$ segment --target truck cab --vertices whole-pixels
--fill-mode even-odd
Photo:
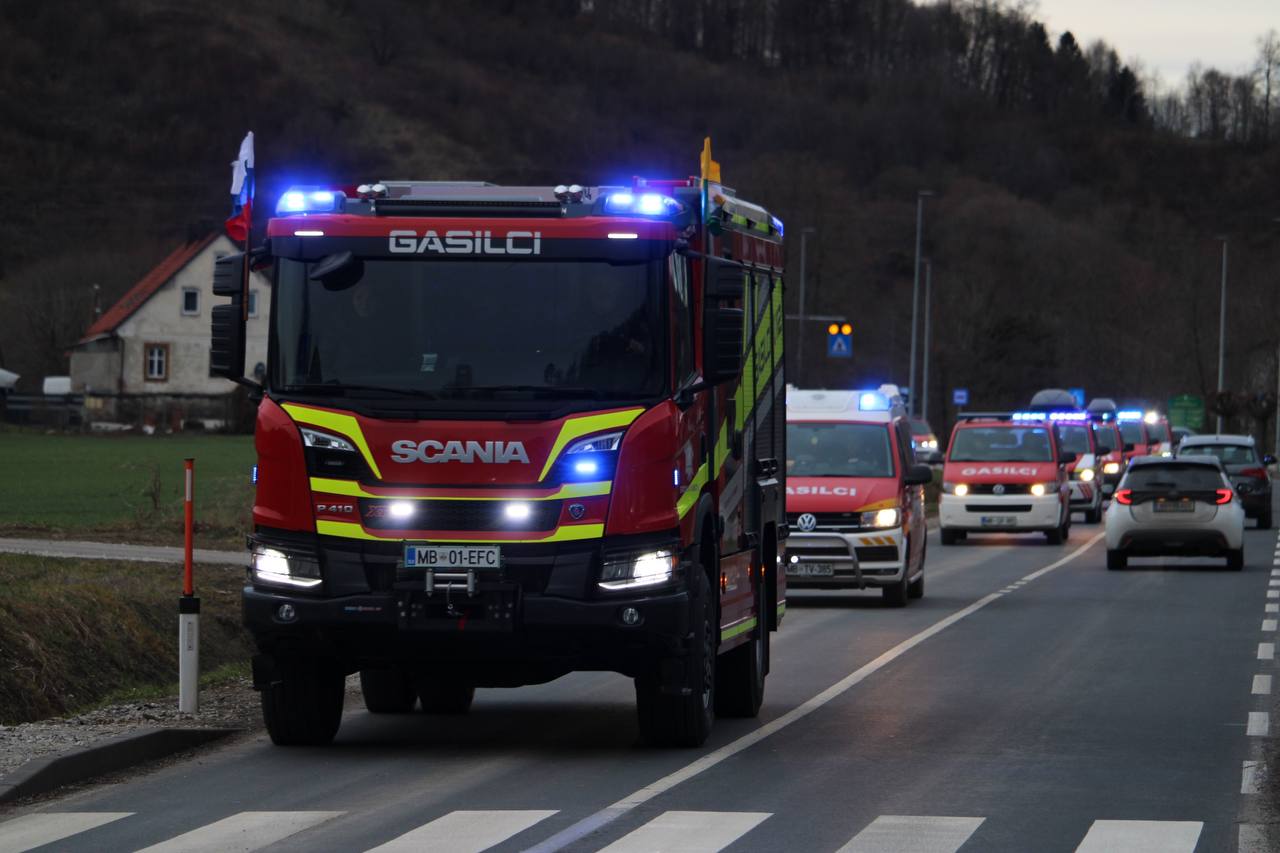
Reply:
[[[283,194],[263,240],[248,253],[218,260],[214,292],[231,299],[214,309],[211,372],[252,387],[259,400],[256,425],[257,483],[242,612],[257,649],[252,669],[270,738],[283,745],[328,743],[340,726],[344,677],[359,672],[367,708],[374,713],[465,713],[477,689],[548,682],[574,670],[613,670],[635,679],[639,733],[650,743],[695,746],[707,739],[714,717],[758,714],[769,664],[769,637],[785,612],[785,579],[777,569],[785,525],[782,222],[722,184],[707,141],[700,176],[608,187],[506,187],[474,182],[378,182],[350,187],[297,187]],[[269,354],[262,386],[244,379],[244,283],[250,264],[274,277]]]
[[[916,463],[909,420],[900,398],[889,389],[861,392],[787,389],[787,514],[790,530],[784,564],[789,585],[796,588],[853,589],[879,588],[887,605],[901,607],[923,595],[927,527],[922,487],[933,479],[929,467]]]
[[[1044,533],[1051,544],[1064,543],[1070,527],[1069,487],[1065,467],[1076,460],[1076,454],[1063,451],[1056,427],[1045,412],[1016,412],[1012,413],[961,413],[952,433],[944,465],[943,490],[939,502],[940,537],[943,545],[953,545],[973,533]]]

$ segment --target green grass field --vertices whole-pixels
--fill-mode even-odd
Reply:
[[[110,436],[50,434],[0,430],[0,535],[50,536],[161,544],[182,543],[183,459],[189,456],[196,459],[196,542],[199,547],[241,546],[251,523],[253,440],[250,436],[199,435],[151,436]]]

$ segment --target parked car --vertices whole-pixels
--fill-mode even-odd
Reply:
[[[1108,570],[1125,569],[1129,558],[1147,556],[1195,556],[1226,557],[1228,570],[1243,569],[1244,508],[1217,456],[1186,456],[1177,457],[1144,456],[1132,459],[1106,512],[1105,531]]]
[[[1276,463],[1273,455],[1259,456],[1252,435],[1191,435],[1178,445],[1176,456],[1214,456],[1221,462],[1243,504],[1247,518],[1256,519],[1259,529],[1272,528],[1272,479],[1266,466]]]

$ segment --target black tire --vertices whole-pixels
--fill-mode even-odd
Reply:
[[[417,701],[417,694],[411,681],[403,671],[397,668],[385,669],[361,670],[360,675],[361,690],[368,712],[376,714],[399,714],[411,712]]]
[[[1108,570],[1122,570],[1126,568],[1127,564],[1127,556],[1125,552],[1117,550],[1113,550],[1107,549],[1107,566]]]
[[[956,544],[962,538],[957,531],[944,528],[940,528],[940,541],[943,546],[948,546]]]
[[[1096,524],[1101,522],[1103,513],[1102,508],[1098,507],[1099,508],[1092,508],[1085,511],[1084,516],[1085,523],[1090,524]]]
[[[433,681],[419,686],[418,693],[424,713],[447,715],[462,715],[468,713],[474,700],[475,686],[455,681]]]
[[[265,725],[272,742],[281,746],[325,745],[331,742],[340,727],[345,693],[345,675],[330,663],[322,660],[305,660],[279,665],[279,679],[261,690],[261,701]]]
[[[904,565],[903,577],[900,581],[882,588],[882,595],[885,606],[893,608],[901,608],[907,606],[909,599],[908,581],[906,576],[907,569]]]
[[[1233,571],[1241,571],[1244,567],[1244,551],[1242,546],[1241,548],[1229,551],[1226,556],[1227,562],[1227,569]]]
[[[691,601],[691,634],[689,651],[684,663],[694,685],[685,696],[663,693],[657,677],[635,678],[638,723],[641,737],[648,744],[658,746],[697,747],[704,743],[709,735],[714,721],[716,676],[717,607],[712,595],[712,588],[702,567],[696,564],[689,569]]]
[[[1066,538],[1066,527],[1064,525],[1044,532],[1049,545],[1062,545]]]
[[[716,716],[744,718],[756,718],[763,701],[766,674],[769,634],[764,617],[765,590],[763,582],[758,585],[757,596],[759,619],[750,641],[720,656],[716,666],[715,711]]]
[[[924,595],[924,572],[922,568],[918,577],[908,585],[908,594],[911,599],[921,599]]]
[[[1269,502],[1257,519],[1257,529],[1270,530],[1273,526],[1273,518],[1271,506]]]

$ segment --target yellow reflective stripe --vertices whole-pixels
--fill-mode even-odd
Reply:
[[[757,617],[752,616],[721,630],[721,642],[725,641],[754,629],[758,623]]]
[[[774,345],[773,350],[774,368],[777,368],[782,361],[784,341],[784,326],[785,316],[783,312],[783,294],[782,279],[775,277],[774,282],[772,302],[773,314],[773,329]]]
[[[545,479],[550,469],[565,446],[574,440],[590,434],[616,428],[629,426],[644,410],[639,408],[622,411],[576,418],[565,421],[552,447],[538,481]]]
[[[720,429],[714,453],[714,474],[718,477],[720,472],[728,458],[729,454],[729,441],[727,427],[727,420],[721,423]]]
[[[358,422],[353,415],[323,411],[295,404],[286,403],[282,407],[294,421],[332,430],[352,440],[358,448],[375,477],[381,479],[380,471],[366,442]]]
[[[544,543],[574,541],[601,538],[604,532],[604,524],[566,525],[545,536],[527,538],[495,540],[491,538],[450,538],[430,537],[430,542],[476,543],[501,545],[507,543]],[[356,523],[317,520],[316,525],[319,534],[344,538],[377,541],[403,541],[403,537],[394,536],[382,537],[370,534]]]
[[[860,507],[858,511],[863,512],[872,511],[887,508],[899,508],[899,498],[890,498],[867,504]]]
[[[677,512],[680,520],[686,515],[696,502],[708,480],[708,469],[705,462],[699,468],[690,482],[686,490],[682,493],[677,502]]]
[[[311,478],[310,485],[312,491],[343,496],[395,500],[502,501],[506,500],[535,501],[562,500],[607,495],[611,493],[611,481],[564,485],[554,493],[542,496],[505,495],[497,496],[446,496],[403,494],[378,494],[365,489],[356,481],[319,478]]]

